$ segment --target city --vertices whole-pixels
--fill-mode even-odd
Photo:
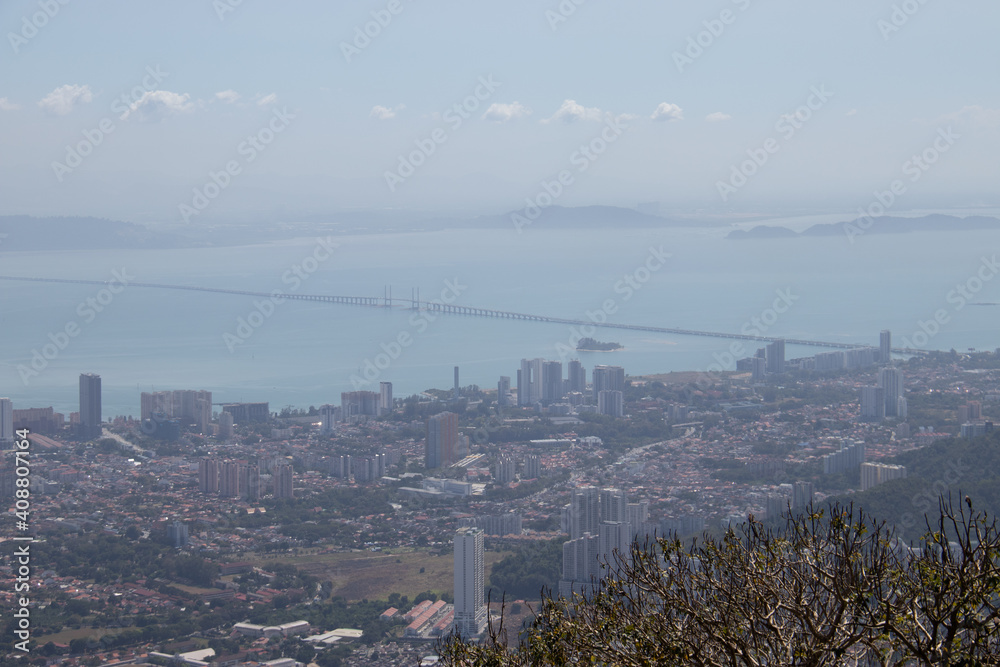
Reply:
[[[461,385],[458,366],[453,387],[399,398],[387,380],[375,391],[342,392],[340,403],[272,412],[267,402],[217,405],[207,390],[140,392],[136,415],[106,418],[101,409],[101,376],[80,374],[78,411],[65,416],[48,407],[24,407],[0,398],[0,435],[6,448],[0,495],[30,499],[33,571],[32,641],[37,650],[66,664],[129,664],[161,657],[189,664],[284,664],[283,660],[329,664],[411,664],[434,655],[435,642],[452,633],[479,637],[502,597],[508,622],[524,619],[545,588],[566,597],[593,594],[606,566],[628,553],[633,540],[673,535],[687,539],[756,517],[770,521],[837,498],[864,500],[874,487],[908,478],[897,457],[950,443],[991,437],[1000,390],[1000,352],[934,353],[905,358],[892,355],[892,333],[883,330],[877,345],[787,360],[781,339],[738,362],[736,371],[632,377],[620,366],[584,367],[581,360],[526,359],[494,389]],[[922,506],[915,497],[911,508],[897,507],[902,530],[918,529]],[[959,460],[945,490],[969,483],[969,462]],[[8,602],[14,604],[15,566],[3,566]],[[97,549],[103,556],[89,563],[67,556]],[[30,464],[30,486],[17,482]]]

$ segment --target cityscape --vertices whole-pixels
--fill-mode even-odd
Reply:
[[[175,569],[152,578],[113,562],[69,569],[46,564],[35,618],[111,631],[41,644],[50,656],[97,656],[108,665],[150,657],[192,664],[238,661],[283,665],[275,650],[301,659],[335,655],[350,665],[381,658],[384,664],[410,664],[433,655],[434,642],[452,633],[473,638],[483,635],[498,595],[523,614],[546,586],[562,597],[594,594],[608,565],[629,554],[631,543],[669,534],[687,539],[746,521],[749,516],[771,521],[839,497],[863,498],[881,485],[908,477],[898,458],[943,442],[990,437],[1000,393],[1000,351],[894,356],[891,331],[881,331],[876,345],[786,360],[784,341],[777,339],[723,373],[684,373],[636,378],[617,365],[585,368],[582,360],[525,359],[493,388],[462,386],[455,366],[453,387],[399,398],[388,380],[375,391],[342,392],[339,403],[275,413],[267,402],[216,404],[209,390],[139,392],[135,415],[105,418],[100,374],[79,376],[79,410],[68,415],[0,398],[0,436],[7,451],[0,492],[7,499],[31,497],[31,528],[44,543],[69,545],[115,539],[175,554]],[[113,627],[114,618],[160,618],[176,607],[197,606],[200,631],[190,632],[191,617],[162,626]],[[349,600],[363,591],[372,594],[333,615],[344,627],[323,626],[312,606],[326,598]],[[914,497],[897,508],[903,530],[916,528],[922,501]],[[528,552],[533,578],[505,578],[503,572]],[[968,462],[958,461],[945,484],[950,489],[968,475]],[[8,565],[6,603],[15,604],[16,570]],[[30,486],[23,480],[23,451],[30,452]],[[436,570],[424,589],[423,574],[429,561]],[[54,557],[41,544],[32,558]]]
[[[1000,665],[1000,187],[1000,89],[996,84],[1000,2],[721,0],[716,4],[569,0],[288,2],[6,0],[0,7],[0,441],[0,667],[562,667],[566,665],[706,667],[915,667]]]

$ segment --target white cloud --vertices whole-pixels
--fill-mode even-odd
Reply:
[[[84,104],[89,103],[93,100],[93,94],[88,85],[68,84],[55,89],[44,98],[38,102],[38,106],[57,115],[68,115],[78,103]]]
[[[732,119],[732,116],[723,112],[714,112],[706,115],[706,121],[711,122],[722,122],[727,121]]]
[[[845,114],[848,116],[855,116],[858,112],[858,110],[856,109],[851,109]]]
[[[533,111],[516,101],[510,104],[500,103],[494,103],[488,108],[482,117],[482,119],[501,123],[531,115]]]
[[[678,105],[664,102],[659,104],[650,117],[654,121],[662,122],[665,121],[674,121],[683,120],[683,111]]]
[[[277,101],[277,97],[276,93],[272,93],[268,95],[264,96],[258,93],[256,97],[256,102],[258,106],[266,106],[274,103]]]
[[[598,108],[587,108],[579,104],[574,100],[566,99],[552,117],[540,121],[544,123],[554,122],[571,123],[581,120],[585,120],[598,121],[602,119],[602,111]]]
[[[371,117],[380,120],[390,120],[395,118],[397,114],[397,110],[401,110],[403,108],[401,104],[396,110],[380,105],[375,105],[372,109],[369,115]]]
[[[11,102],[5,97],[0,98],[0,111],[12,111],[20,109],[20,106],[16,104]]]
[[[190,94],[180,94],[163,90],[148,91],[134,103],[130,107],[123,119],[138,113],[141,120],[156,121],[170,115],[189,112],[194,109],[194,104],[190,102]]]
[[[237,102],[241,98],[240,94],[230,88],[229,90],[217,92],[215,95],[216,99],[226,103],[231,104]]]
[[[989,128],[995,128],[1000,127],[1000,109],[992,109],[984,107],[980,105],[967,106],[956,112],[944,115],[942,122],[963,122],[968,123],[974,127]]]

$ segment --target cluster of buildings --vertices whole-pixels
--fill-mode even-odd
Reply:
[[[349,423],[354,424],[382,416],[392,411],[394,404],[392,382],[380,382],[380,388],[379,392],[367,391],[341,392],[341,406],[335,406],[327,403],[320,407],[321,429],[323,433],[332,433],[337,423]]]
[[[598,413],[619,417],[624,417],[624,401],[625,373],[623,368],[615,366],[596,366],[593,370],[591,388],[589,394],[585,368],[578,359],[569,361],[567,367],[567,377],[563,377],[563,362],[537,358],[532,360],[522,359],[516,378],[516,405],[522,407],[546,407],[551,413],[567,415],[586,406],[595,406]],[[498,405],[502,408],[515,404],[511,395],[511,377],[502,375],[497,386]]]
[[[206,494],[214,494],[222,497],[256,500],[264,496],[269,487],[274,498],[294,498],[292,463],[282,459],[263,459],[259,465],[243,460],[221,460],[216,457],[203,457],[198,464],[199,492]]]
[[[569,532],[571,539],[563,544],[562,576],[559,586],[559,593],[568,598],[575,593],[588,594],[606,573],[608,567],[614,568],[616,558],[629,559],[632,541],[638,536],[652,533],[659,527],[649,522],[649,502],[630,503],[622,490],[610,488],[600,489],[591,485],[573,489],[570,503],[563,509],[562,518],[564,532]]]

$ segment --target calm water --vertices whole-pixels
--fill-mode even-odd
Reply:
[[[0,253],[0,274],[109,281],[113,270],[123,268],[138,281],[308,294],[381,295],[388,284],[399,298],[419,286],[422,299],[438,297],[451,280],[459,284],[458,304],[582,319],[612,299],[615,322],[737,332],[772,306],[778,289],[790,293],[795,301],[763,334],[797,338],[877,344],[880,329],[891,328],[896,346],[920,330],[919,324],[943,309],[949,320],[924,348],[1000,348],[1000,307],[958,306],[948,292],[969,280],[1000,245],[1000,233],[937,233],[860,237],[853,246],[843,237],[726,242],[718,230],[556,232],[539,225],[520,235],[504,230],[342,237],[329,260],[309,264],[316,242],[312,237],[273,245],[202,250]],[[103,377],[105,417],[138,413],[140,390],[189,388],[213,390],[216,401],[270,401],[272,408],[336,403],[368,361],[385,365],[382,346],[408,333],[411,343],[373,379],[393,381],[397,397],[452,384],[452,367],[461,366],[461,383],[494,388],[499,375],[515,376],[521,357],[559,358],[558,344],[569,345],[571,332],[567,326],[458,316],[414,321],[412,311],[285,301],[231,353],[223,334],[237,334],[238,317],[247,318],[256,309],[252,297],[128,287],[98,313],[77,308],[101,292],[98,286],[0,282],[0,324],[3,342],[0,360],[0,396],[11,396],[16,407],[53,406],[66,413],[77,410],[77,376],[90,371]],[[604,329],[594,337],[624,343],[624,352],[580,354],[586,369],[606,362],[624,366],[629,374],[705,369],[730,348],[732,341]],[[17,365],[24,365],[70,322],[81,330],[38,375],[23,381]],[[972,300],[1000,303],[1000,280],[988,280]],[[645,272],[650,248],[660,248],[673,255],[659,271]],[[297,288],[290,272],[294,264],[315,269]],[[634,275],[641,287],[628,295],[623,276]],[[788,348],[789,357],[815,354],[816,348]]]

